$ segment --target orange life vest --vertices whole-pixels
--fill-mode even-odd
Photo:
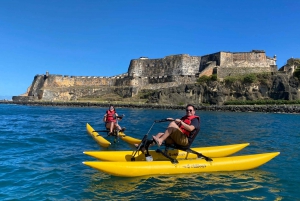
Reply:
[[[115,120],[114,116],[116,112],[114,111],[107,110],[106,113],[107,114],[106,118],[106,122],[116,122],[116,118]]]
[[[192,115],[194,116],[185,116],[181,118],[182,121],[188,125],[191,125],[192,120],[195,118],[197,118],[200,124],[200,117],[198,116]],[[193,131],[189,131],[185,129],[183,125],[181,124],[179,127],[184,134],[188,137],[190,137],[190,136]],[[197,130],[197,128],[194,129]]]

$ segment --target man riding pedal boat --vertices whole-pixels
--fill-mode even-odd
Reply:
[[[200,117],[195,115],[195,109],[193,105],[190,104],[186,106],[186,115],[181,118],[182,119],[177,119],[167,118],[167,120],[171,120],[172,121],[164,133],[159,133],[155,136],[153,136],[153,139],[159,147],[162,144],[164,140],[166,144],[170,145],[174,144],[185,147],[191,144],[194,139],[194,135],[197,135],[200,130]]]
[[[165,156],[165,157],[169,158],[172,162],[177,163],[177,161],[168,156],[167,152],[169,147],[182,150],[188,152],[196,154],[199,158],[203,158],[208,161],[212,161],[213,160],[189,148],[200,130],[200,117],[195,115],[195,107],[189,103],[186,107],[186,115],[179,119],[168,118],[164,120],[159,122],[167,121],[171,121],[168,127],[164,133],[159,133],[155,136],[153,136],[153,140],[142,140],[142,143],[139,145],[137,145],[137,149],[143,151],[147,159],[150,155],[149,154],[149,147],[155,143],[160,147],[165,140],[165,152],[162,152],[160,149],[156,150]]]

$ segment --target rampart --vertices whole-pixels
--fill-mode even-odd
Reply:
[[[149,59],[146,57],[131,60],[128,68],[128,72],[120,75],[110,77],[98,76],[79,76],[57,75],[49,74],[47,71],[45,75],[36,75],[27,93],[28,97],[34,97],[45,100],[76,100],[81,97],[102,96],[109,93],[116,93],[124,97],[131,97],[137,95],[140,89],[159,89],[180,86],[178,85],[195,83],[198,77],[205,75],[209,76],[216,73],[220,79],[228,76],[242,74],[264,72],[272,72],[277,71],[276,61],[276,57],[272,58],[268,58],[264,51],[257,51],[235,53],[227,52],[219,52],[203,56],[191,56],[187,54],[173,55],[158,59]]]
[[[199,78],[194,75],[192,77],[191,75],[183,76],[185,75],[182,75],[178,76],[168,76],[148,77],[137,77],[131,80],[132,85],[130,86],[134,86],[139,88],[140,89],[154,89],[152,90],[159,89],[173,87],[178,86],[182,84],[186,84],[195,83],[197,78]]]
[[[215,71],[219,78],[224,78],[228,76],[247,74],[251,73],[272,72],[276,72],[277,70],[276,59],[276,55],[272,58],[267,57],[264,51],[254,50],[250,52],[237,52],[233,53],[229,52],[219,52],[212,54],[206,55],[201,57],[200,68],[200,73],[205,70],[208,66],[215,69]],[[214,67],[211,66],[212,62],[216,62]]]
[[[116,86],[130,86],[130,79],[123,77],[128,75],[124,74],[117,76],[108,77],[96,76],[73,76],[59,75],[49,74],[47,71],[45,75],[37,75],[35,76],[31,86],[29,88],[28,97],[37,97],[38,99],[49,100],[75,100],[79,97],[84,96],[91,96],[92,94],[103,95],[107,94],[109,92],[113,92],[113,90],[108,88],[112,88]],[[22,96],[22,100],[25,98]]]
[[[199,68],[201,57],[199,56],[190,56],[187,54],[182,54],[180,55],[173,55],[165,57],[161,59],[148,59],[144,58],[136,59],[131,60],[128,71],[128,75],[134,77],[157,77],[161,76],[184,75],[194,75],[199,72]]]
[[[49,76],[44,76],[44,87],[70,87],[91,86],[114,86],[118,84],[119,85],[129,85],[128,81],[124,80],[124,75],[122,76],[103,77],[101,76],[73,76],[51,75],[47,75]]]

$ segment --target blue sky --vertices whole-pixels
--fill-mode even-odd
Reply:
[[[289,57],[300,58],[300,0],[263,0],[251,1],[229,0],[225,1],[217,0],[204,1],[198,0],[79,0],[0,0],[0,98],[23,94],[32,82],[35,75],[44,73],[75,76],[111,76],[127,72],[130,60],[145,56],[152,58],[162,58],[169,55],[180,54],[188,54],[194,56],[200,56],[221,51],[240,52],[248,52],[252,50],[265,50],[268,57],[276,55],[278,68],[284,65]]]

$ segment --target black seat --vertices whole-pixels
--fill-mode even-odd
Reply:
[[[212,161],[212,159],[208,157],[207,157],[202,154],[191,149],[190,147],[197,136],[199,132],[199,130],[193,133],[192,131],[192,137],[189,137],[188,140],[189,142],[187,146],[184,146],[176,144],[177,143],[171,144],[165,144],[165,151],[163,152],[156,150],[161,153],[166,157],[170,159],[170,158],[166,156],[170,156],[166,153],[168,153],[168,149],[171,148],[180,150],[185,151],[188,153],[192,153],[197,155],[198,158],[203,158],[207,161]]]
[[[193,136],[189,137],[188,138],[188,145],[186,146],[179,145],[175,143],[173,144],[165,144],[166,148],[168,147],[176,149],[179,149],[185,151],[189,149],[190,149],[190,147],[197,136],[200,130],[196,131],[198,130],[193,130],[195,131],[192,131],[191,135]]]

